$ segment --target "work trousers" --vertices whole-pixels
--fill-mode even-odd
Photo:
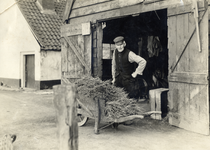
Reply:
[[[134,98],[136,99],[141,98],[142,94],[142,90],[143,90],[145,86],[144,84],[143,77],[142,79],[139,75],[135,78],[132,77],[132,76],[129,78],[123,78],[122,75],[120,75],[116,77],[114,85],[118,87],[124,88],[124,90],[128,93],[128,97],[130,98]]]

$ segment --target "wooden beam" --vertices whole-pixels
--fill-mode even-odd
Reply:
[[[117,4],[113,6],[106,6],[102,8],[101,7],[96,5],[97,6],[85,7],[84,6],[83,10],[87,10],[88,11],[86,12],[82,12],[84,11],[79,12],[80,10],[81,9],[75,10],[76,13],[77,11],[79,15],[73,14],[73,11],[70,17],[70,21],[69,24],[77,26],[80,24],[87,22],[92,22],[108,20],[135,14],[147,12],[156,10],[170,8],[178,6],[182,6],[183,4],[180,3],[180,0],[163,0],[165,1],[160,1],[155,3],[144,5],[144,3],[142,3],[134,5],[128,7],[124,7],[120,8],[120,5],[113,1],[109,2],[109,4]],[[185,2],[185,5],[190,4],[192,3],[190,2]],[[88,10],[86,9],[91,8],[92,8],[93,11]],[[100,10],[97,8],[101,8]],[[104,5],[107,3],[103,4]],[[93,9],[94,7],[94,11]]]
[[[169,10],[168,8],[168,17],[174,16],[175,15],[179,15],[187,13],[191,13],[192,11],[192,3],[186,3],[186,4],[170,8]],[[199,11],[202,11],[206,9],[207,3],[206,1],[199,1],[198,3],[198,7]]]
[[[68,149],[65,150],[78,150],[78,128],[77,115],[77,111],[76,104],[77,106],[76,99],[76,86],[73,84],[66,86],[65,99],[66,106],[67,112],[66,120],[65,120],[67,125],[69,126]],[[63,148],[62,150],[64,150]]]
[[[79,9],[77,8],[85,7],[93,5],[107,2],[112,1],[114,0],[76,0],[72,9]]]
[[[131,6],[134,5],[140,4],[144,2],[144,0],[118,0],[119,4],[119,6],[120,8],[125,7]]]
[[[175,16],[173,15],[178,15],[182,14],[189,13],[192,11],[191,4],[185,4],[185,5],[177,7],[173,7],[169,9],[168,8],[167,15],[168,17]]]
[[[104,20],[116,18],[120,17],[120,9],[117,9],[113,10],[109,10],[104,12],[100,12],[96,14],[91,14],[86,16],[82,16],[74,18],[70,18],[70,20],[69,24],[77,26],[82,24],[83,23],[87,22],[96,23],[96,20]]]
[[[120,16],[124,15],[128,15],[137,13],[141,13],[151,11],[162,9],[165,9],[171,7],[180,6],[185,5],[191,3],[190,1],[183,0],[184,2],[185,3],[181,3],[180,0],[166,0],[156,1],[153,3],[149,4],[141,3],[142,2],[138,0],[135,0],[135,3],[128,3],[127,5],[126,1],[123,3],[120,2],[125,0],[114,0],[104,3],[97,3],[94,5],[89,6],[80,8],[81,9],[76,9],[72,10],[72,12],[70,16],[70,18],[80,17],[95,14],[95,15],[102,12],[106,12],[112,10],[116,10],[121,9],[122,12],[125,12],[124,9],[126,10],[130,9],[129,14],[125,14],[125,13],[118,15]],[[113,18],[110,14],[109,18]],[[138,7],[139,9],[132,9],[135,8]],[[102,20],[103,19],[103,15],[101,15]],[[131,11],[133,10],[133,12]]]
[[[98,69],[97,76],[102,79],[102,74],[103,74],[102,72],[103,68],[102,64],[103,52],[103,47],[102,43],[103,37],[103,33],[102,24],[100,23],[97,24],[97,30],[96,28],[97,32],[97,58],[98,64],[97,62],[98,66]]]
[[[79,13],[80,9],[74,11],[76,12],[79,11],[77,12],[81,15],[77,15],[72,13],[72,16],[70,16],[70,20],[68,25],[66,25],[62,26],[61,31],[61,35],[69,36],[72,35],[77,35],[82,33],[82,29],[81,25],[82,23],[91,22],[96,22],[96,20],[101,21],[108,20],[135,14],[147,12],[161,9],[170,8],[177,8],[174,6],[181,6],[185,7],[180,3],[180,0],[163,0],[165,1],[161,1],[150,4],[144,5],[144,3],[142,4],[133,5],[128,7],[119,8],[112,6],[110,6],[102,8],[103,11],[102,12],[98,10],[97,5],[95,6],[91,6],[91,8],[94,8],[93,12],[89,12],[91,11],[86,9],[90,8],[89,7],[85,8],[87,7],[82,8],[82,10],[85,10],[80,12]],[[190,10],[190,2],[185,2],[185,4],[183,5],[187,6],[187,10]],[[108,3],[119,5],[115,2],[113,1],[112,1]],[[168,16],[173,15],[172,12]],[[109,8],[114,8],[112,9],[107,9]],[[102,7],[104,5],[103,3]],[[86,11],[87,10],[87,12],[83,12]],[[181,9],[184,10],[186,9]]]
[[[107,3],[111,1],[114,1],[119,4],[120,7],[125,7],[138,4],[143,2],[145,0],[129,0],[131,1],[125,0],[87,0],[89,1],[85,0],[77,0],[79,1],[75,1],[74,5],[72,9],[72,10],[77,9],[78,9],[86,7],[91,7],[95,5],[99,5],[105,3]]]
[[[93,5],[87,6],[89,7],[84,7],[77,9],[72,9],[72,14],[71,12],[70,18],[76,18],[74,17],[84,16],[92,14],[94,14],[106,11],[117,9],[130,6],[132,5],[135,6],[135,5],[143,2],[143,0],[134,0],[130,1],[124,0],[110,0],[112,1],[108,1],[101,3],[96,3]]]
[[[145,0],[144,4],[146,5],[147,4],[155,3],[161,1],[165,1],[163,0]]]
[[[64,24],[66,25],[61,26],[61,37],[67,36],[66,37],[73,35],[78,35],[82,34],[82,26],[80,23],[76,25],[68,24]]]
[[[63,17],[63,21],[64,23],[67,19],[68,20],[69,17],[71,13],[72,7],[74,3],[75,0],[67,0],[65,9]]]
[[[53,101],[56,113],[57,123],[56,121],[57,129],[57,135],[59,143],[59,147],[58,145],[59,150],[78,150],[78,127],[77,118],[76,99],[76,86],[73,84],[71,84],[66,85],[57,85],[53,87],[54,96]]]
[[[197,84],[202,84],[206,85],[208,84],[208,80],[207,77],[208,79],[207,73],[200,74],[196,73],[188,72],[184,72],[186,73],[174,73],[169,75],[168,80],[170,82],[184,83]]]
[[[106,11],[111,10],[118,8],[119,8],[119,2],[117,1],[107,1],[109,2],[97,4],[86,7],[83,7],[79,9],[76,9],[72,10],[72,12],[70,16],[70,18],[74,18],[79,16],[83,16],[91,14],[93,14]]]

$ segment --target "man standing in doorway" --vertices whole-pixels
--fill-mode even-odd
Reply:
[[[140,98],[141,94],[141,88],[144,87],[144,84],[142,76],[144,70],[146,65],[146,60],[143,58],[137,55],[136,54],[125,47],[126,45],[126,43],[123,36],[119,36],[114,39],[116,49],[114,50],[112,62],[112,78],[113,78],[112,82],[115,86],[124,88],[127,93],[128,91],[128,97],[131,98],[136,98],[136,99]],[[138,63],[136,64],[138,65],[136,69],[134,67],[134,63]]]

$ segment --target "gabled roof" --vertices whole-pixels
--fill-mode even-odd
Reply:
[[[42,14],[36,3],[36,0],[22,0],[18,2],[18,5],[22,13],[29,25],[36,38],[40,45],[42,50],[61,50],[60,37],[60,28],[62,24],[63,12],[65,8],[66,1],[65,0],[61,0],[58,2],[54,2],[55,6],[55,11],[57,14],[58,15]]]

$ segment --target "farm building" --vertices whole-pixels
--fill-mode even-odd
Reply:
[[[67,4],[65,10],[63,20],[66,24],[61,27],[61,43],[62,47],[61,58],[61,66],[62,78],[73,81],[81,77],[85,74],[90,74],[94,77],[99,77],[104,80],[111,79],[111,65],[112,53],[115,47],[113,40],[116,36],[124,36],[128,48],[134,52],[147,60],[147,65],[144,74],[146,80],[151,89],[163,87],[169,89],[168,95],[169,117],[169,123],[184,129],[203,134],[209,135],[209,82],[208,78],[209,74],[209,21],[208,2],[203,0],[196,1],[186,0],[133,0],[129,1],[123,0],[67,0]],[[157,82],[153,82],[155,77]]]
[[[51,0],[22,0],[18,1],[12,0],[5,1],[1,1],[0,5],[1,10],[0,19],[0,80],[1,84],[4,84],[13,87],[17,87],[37,89],[41,89],[48,88],[55,84],[59,84],[61,77],[61,69],[60,65],[61,61],[61,57],[60,32],[60,27],[62,23],[63,10],[64,10],[66,1],[63,0],[52,3]]]

